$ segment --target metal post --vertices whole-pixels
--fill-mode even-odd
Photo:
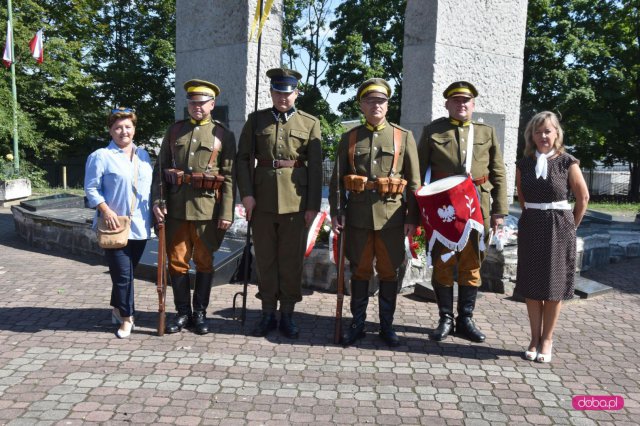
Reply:
[[[63,189],[66,190],[67,190],[67,171],[66,166],[62,166],[62,179]]]
[[[12,5],[11,0],[7,0],[8,16],[8,20],[11,24],[11,44],[10,46],[12,61],[10,68],[11,72],[13,109],[13,146],[14,166],[15,172],[19,171],[18,129],[17,116],[17,92],[15,74],[15,62],[13,34]]]

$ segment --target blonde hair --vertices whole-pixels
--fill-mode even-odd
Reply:
[[[563,130],[555,113],[548,111],[542,111],[534,116],[527,124],[524,133],[525,141],[524,156],[535,156],[536,146],[533,137],[535,131],[548,120],[555,129],[557,133],[557,137],[554,143],[554,147],[553,147],[558,154],[563,153],[565,150],[563,142]]]
[[[111,126],[117,121],[123,119],[130,119],[134,127],[138,126],[137,125],[137,117],[135,113],[132,109],[123,107],[118,107],[113,109],[109,115],[107,120],[108,128],[111,129]]]

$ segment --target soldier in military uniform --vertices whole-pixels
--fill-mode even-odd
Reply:
[[[277,67],[266,72],[271,81],[271,96],[274,106],[250,114],[242,130],[238,149],[237,168],[238,189],[251,224],[259,279],[257,296],[262,302],[262,318],[253,331],[254,336],[265,336],[278,326],[275,311],[280,301],[280,330],[283,335],[293,339],[298,337],[299,331],[292,317],[296,303],[302,300],[301,288],[302,270],[307,230],[320,209],[322,177],[322,160],[320,122],[316,117],[296,109],[294,104],[298,94],[297,84],[301,76],[297,71]]]
[[[506,190],[505,168],[495,130],[490,126],[471,120],[478,92],[471,83],[464,81],[453,82],[444,92],[445,106],[449,113],[449,118],[440,118],[425,126],[418,147],[421,176],[425,176],[429,167],[431,172],[431,181],[458,174],[466,174],[465,165],[467,155],[473,155],[470,170],[472,178],[479,195],[485,230],[485,244],[488,245],[489,225],[494,228],[502,224],[504,215],[508,213]],[[475,342],[485,341],[485,336],[476,326],[472,320],[478,289],[481,284],[480,275],[480,268],[484,255],[480,249],[480,234],[473,229],[468,242],[463,250],[443,261],[441,254],[451,252],[437,241],[432,251],[433,266],[432,283],[438,304],[440,320],[437,329],[432,333],[431,338],[438,341],[442,340],[454,331],[453,294],[454,275],[457,267],[458,297],[458,315],[455,326],[455,331]],[[467,153],[467,145],[470,139],[473,144],[472,152]]]
[[[166,132],[155,167],[152,196],[154,214],[158,221],[166,220],[166,244],[171,282],[177,314],[166,327],[166,333],[175,333],[192,326],[197,334],[207,334],[209,330],[206,317],[213,277],[213,254],[220,247],[226,231],[233,222],[234,194],[234,166],[236,147],[234,134],[220,122],[212,119],[211,114],[220,91],[216,85],[207,81],[192,79],[184,84],[187,96],[189,119],[176,122]],[[195,286],[192,305],[190,298],[189,262],[192,258],[196,268]],[[161,202],[160,185],[167,203],[164,209]]]
[[[351,272],[351,297],[350,306],[353,318],[350,327],[341,340],[346,347],[364,336],[365,323],[369,294],[369,282],[374,272],[374,265],[380,281],[379,294],[380,337],[390,346],[399,346],[399,338],[393,328],[393,324],[398,288],[398,269],[405,257],[404,238],[409,235],[413,235],[419,218],[416,200],[413,194],[420,182],[418,158],[415,140],[411,132],[395,124],[387,122],[386,117],[391,89],[385,79],[373,78],[364,82],[357,90],[357,98],[366,120],[365,124],[358,126],[343,134],[338,148],[336,162],[331,180],[329,197],[333,229],[337,233],[344,232],[346,257],[349,261]]]

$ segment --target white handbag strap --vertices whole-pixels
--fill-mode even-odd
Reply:
[[[134,167],[134,175],[132,195],[131,205],[129,217],[130,218],[132,217],[135,210],[136,197],[137,193],[137,183],[139,166],[138,162],[137,149],[134,151],[132,151]]]

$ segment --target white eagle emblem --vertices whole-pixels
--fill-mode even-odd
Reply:
[[[453,206],[451,205],[447,206],[443,206],[437,210],[439,217],[445,222],[450,222],[454,221],[455,217],[455,210]]]

